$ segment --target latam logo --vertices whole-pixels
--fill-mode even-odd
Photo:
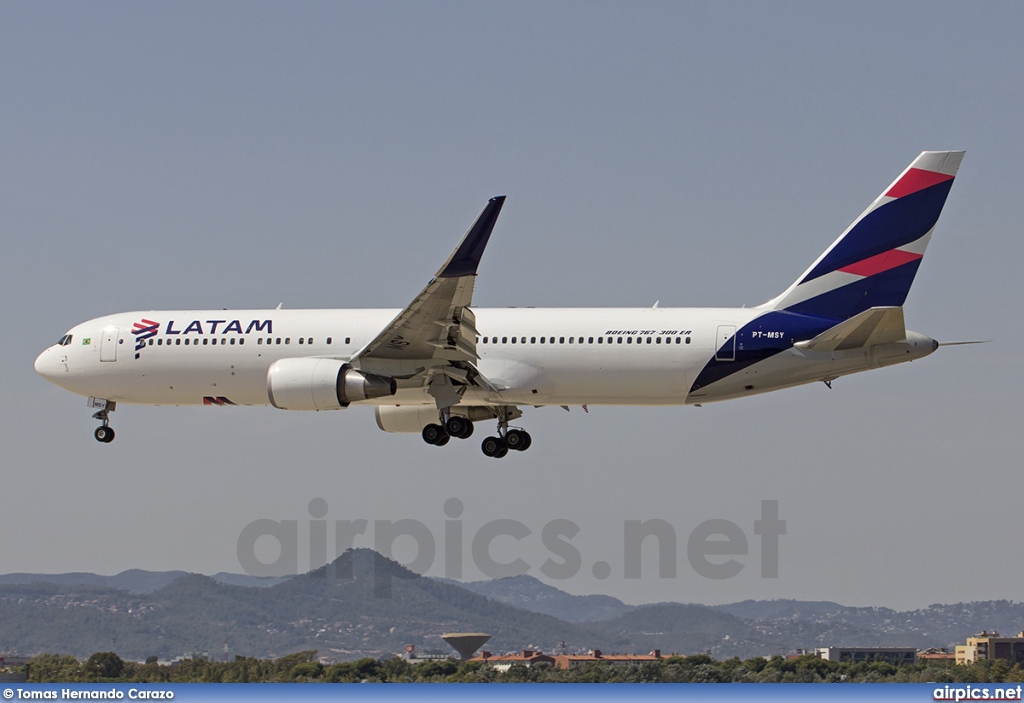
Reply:
[[[272,335],[272,320],[251,320],[243,331],[242,322],[238,320],[221,320],[193,320],[183,327],[176,329],[176,321],[172,320],[167,322],[164,333],[168,335],[191,334],[205,335],[230,334],[248,334],[254,332],[261,332]]]
[[[232,406],[236,404],[226,397],[220,396],[216,397],[206,396],[203,399],[204,405],[209,406],[226,406],[224,405]]]
[[[273,323],[272,319],[252,320],[243,328],[242,320],[222,320],[193,320],[181,327],[177,327],[178,323],[174,320],[168,321],[163,331],[165,335],[184,335],[249,334],[254,332],[263,333],[268,335],[273,334]],[[140,322],[134,323],[132,332],[136,339],[135,348],[135,358],[140,359],[140,352],[148,345],[149,341],[160,332],[161,322],[144,319]]]
[[[136,336],[135,351],[135,359],[139,359],[141,350],[146,346],[147,340],[157,335],[160,323],[152,320],[144,319],[140,322],[134,323],[132,333]]]

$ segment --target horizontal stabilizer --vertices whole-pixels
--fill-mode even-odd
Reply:
[[[865,348],[880,344],[896,342],[906,339],[906,331],[902,307],[875,307],[864,311],[834,326],[810,340],[799,342],[793,346],[806,351],[827,352]]]

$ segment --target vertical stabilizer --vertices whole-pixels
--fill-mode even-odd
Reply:
[[[783,294],[760,307],[844,320],[875,307],[897,307],[903,305],[965,152],[961,151],[927,151],[920,154],[914,161]]]

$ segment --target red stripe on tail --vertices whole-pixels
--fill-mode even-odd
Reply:
[[[843,272],[866,277],[874,275],[920,259],[923,255],[896,249],[873,256],[850,265],[837,269]]]
[[[952,180],[954,176],[915,168],[910,168],[904,176],[885,193],[886,197],[898,198],[906,196],[937,184]]]

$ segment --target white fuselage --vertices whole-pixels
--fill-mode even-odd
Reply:
[[[845,352],[806,352],[792,346],[832,324],[758,308],[476,308],[478,368],[495,389],[467,388],[461,405],[682,405],[723,400],[840,376],[926,356],[936,348],[933,339],[910,332],[904,342]],[[49,347],[37,358],[36,369],[47,379],[72,392],[120,403],[159,405],[271,405],[267,387],[268,370],[274,362],[285,358],[328,357],[347,361],[354,358],[400,311],[391,309],[341,310],[246,310],[131,312],[93,319],[71,328],[69,341]],[[434,404],[422,385],[406,386],[399,379],[397,395],[361,402],[386,405]],[[388,370],[362,366],[356,367],[377,373]]]

